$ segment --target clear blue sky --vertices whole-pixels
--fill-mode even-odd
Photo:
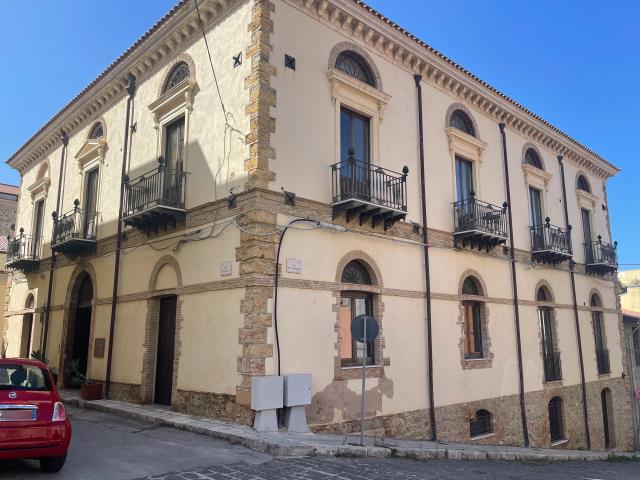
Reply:
[[[619,256],[622,264],[640,263],[638,207],[640,166],[637,156],[640,133],[636,116],[640,115],[640,2],[629,0],[623,2],[539,0],[535,2],[504,0],[368,0],[373,7],[488,82],[604,156],[622,169],[622,173],[609,182],[609,205],[613,223],[613,236],[620,241]],[[107,3],[96,0],[35,1],[4,2],[0,31],[0,57],[3,63],[1,85],[4,113],[0,118],[0,159],[6,159],[45,122],[175,4],[175,0],[111,0]],[[0,182],[17,184],[19,177],[3,163],[0,167]]]

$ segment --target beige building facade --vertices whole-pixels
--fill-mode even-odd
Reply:
[[[17,226],[25,232],[8,264],[13,269],[5,332],[9,356],[23,353],[25,319],[34,321],[29,344],[42,350],[67,385],[66,365],[76,359],[90,379],[104,381],[108,396],[135,402],[171,404],[172,409],[251,423],[250,389],[253,376],[311,372],[313,400],[306,413],[315,431],[352,432],[359,428],[360,385],[358,364],[366,357],[366,428],[371,433],[438,440],[564,448],[633,449],[634,440],[621,317],[614,284],[615,249],[610,232],[606,182],[619,169],[361,3],[349,0],[210,0],[180,3],[7,160],[21,175]],[[366,345],[351,340],[350,322],[361,313],[373,316],[381,327],[378,339]]]

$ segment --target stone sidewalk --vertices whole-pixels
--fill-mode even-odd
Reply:
[[[602,452],[462,444],[366,437],[364,447],[357,445],[359,437],[324,434],[297,434],[285,432],[259,433],[250,427],[176,412],[154,405],[141,405],[111,400],[86,401],[81,399],[77,391],[62,390],[60,394],[65,402],[70,404],[123,416],[145,422],[169,426],[228,441],[233,444],[238,444],[250,449],[276,456],[292,457],[309,456],[364,457],[385,457],[408,458],[417,460],[444,459],[523,461],[539,462],[560,461],[595,461],[606,460],[611,452]],[[633,456],[627,453],[618,453],[624,456]]]

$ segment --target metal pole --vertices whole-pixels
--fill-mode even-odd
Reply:
[[[363,322],[363,334],[364,338],[363,340],[364,348],[362,366],[362,376],[361,399],[361,413],[360,440],[360,445],[364,447],[364,423],[365,415],[364,411],[365,407],[365,391],[366,369],[367,347],[367,321],[366,317]]]
[[[519,395],[524,446],[529,448],[529,438],[526,412],[522,349],[519,310],[518,290],[515,251],[513,222],[512,215],[510,185],[507,151],[505,128],[505,124],[500,122],[499,127],[502,139],[502,144],[505,180],[508,212],[509,239],[510,243],[510,257],[514,311],[515,326],[516,334],[516,348],[518,369],[519,385]]]
[[[136,88],[136,77],[132,74],[128,74],[128,83],[126,88],[129,95],[127,100],[126,109],[123,155],[123,161],[121,171],[121,177],[119,207],[116,242],[114,273],[114,278],[112,294],[110,323],[108,349],[105,382],[105,398],[109,398],[109,394],[111,378],[113,347],[115,329],[119,275],[120,262],[122,239],[122,225],[124,189],[124,179],[126,172],[130,125],[131,107]]]

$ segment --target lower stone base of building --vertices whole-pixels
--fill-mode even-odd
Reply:
[[[435,408],[438,441],[494,445],[525,446],[519,394],[501,397]],[[527,393],[525,399],[529,445],[536,448],[589,449],[584,418],[581,385],[564,386],[559,382],[547,385],[544,390]],[[622,377],[601,379],[587,384],[588,423],[592,450],[609,450],[630,451],[634,449],[632,414],[628,386]],[[411,439],[431,439],[430,413],[428,409],[372,417],[365,419],[366,434]],[[560,397],[563,403],[563,413],[564,441],[551,442],[548,407],[550,399]],[[360,422],[358,417],[341,422],[311,426],[313,431],[348,435],[360,431]],[[480,409],[491,411],[491,433],[473,438],[470,433],[470,418]],[[609,389],[613,419],[609,424],[609,446],[605,445],[605,431],[601,397],[603,389]]]
[[[519,395],[501,397],[451,405],[436,408],[437,436],[439,441],[448,442],[497,445],[524,446],[524,438]],[[546,384],[545,390],[526,393],[525,398],[529,445],[536,448],[588,449],[588,445],[584,418],[581,385],[563,386],[561,382]],[[632,416],[629,389],[624,377],[601,379],[587,384],[588,422],[592,450],[608,450],[631,451],[634,447]],[[254,412],[247,406],[237,403],[235,395],[177,390],[173,398],[171,409],[180,412],[248,425],[253,424]],[[365,420],[365,430],[368,435],[384,436],[397,438],[430,440],[432,435],[429,409],[370,417]],[[551,443],[548,408],[549,401],[555,397],[562,398],[562,421],[566,440]],[[311,425],[312,431],[349,435],[360,431],[360,418],[350,418],[340,422]],[[110,398],[135,403],[141,403],[140,385],[112,383],[110,389]],[[491,433],[471,438],[469,426],[472,415],[482,409],[491,412]],[[609,388],[613,418],[609,425],[609,446],[605,445],[605,431],[602,407],[602,392]]]

